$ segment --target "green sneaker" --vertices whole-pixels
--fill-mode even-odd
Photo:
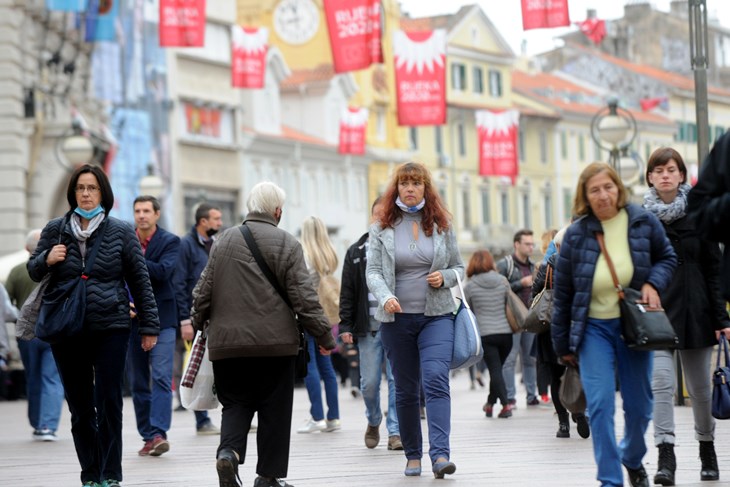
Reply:
[[[82,487],[102,487],[102,485],[96,482],[91,481],[87,481],[82,484]]]
[[[101,487],[121,487],[121,483],[117,480],[111,479],[106,479],[108,480],[104,480],[100,486]]]

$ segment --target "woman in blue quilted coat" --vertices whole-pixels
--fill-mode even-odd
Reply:
[[[580,365],[581,378],[587,401],[598,479],[602,486],[623,486],[622,465],[626,468],[631,486],[650,487],[642,461],[647,449],[644,437],[652,412],[652,352],[631,350],[621,340],[621,324],[618,297],[609,269],[596,237],[601,232],[621,285],[638,289],[649,308],[661,307],[660,293],[669,285],[676,263],[676,256],[661,224],[656,217],[639,206],[628,202],[628,194],[615,170],[605,163],[595,161],[585,168],[579,178],[573,210],[576,219],[564,236],[557,263],[554,286],[554,306],[551,333],[555,351],[565,364]],[[615,375],[617,371],[623,400],[625,427],[622,441],[617,445],[614,425],[615,405]]]
[[[39,281],[47,274],[51,274],[47,292],[78,278],[83,272],[87,255],[102,235],[96,258],[86,280],[86,307],[82,330],[79,334],[53,341],[51,348],[62,380],[71,417],[73,438],[81,470],[80,478],[83,486],[104,487],[119,487],[122,479],[122,390],[125,364],[130,331],[130,307],[128,289],[134,299],[142,337],[139,345],[147,352],[155,346],[159,330],[158,312],[141,246],[132,225],[109,216],[115,200],[112,190],[104,171],[99,166],[83,165],[73,172],[67,188],[67,199],[71,209],[64,217],[51,220],[44,228],[37,246],[28,263],[28,270],[32,280]]]

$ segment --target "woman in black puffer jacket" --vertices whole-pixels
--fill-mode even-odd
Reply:
[[[27,265],[32,280],[39,281],[47,274],[51,275],[46,294],[75,279],[82,274],[86,257],[101,234],[101,240],[96,258],[86,280],[86,306],[82,331],[74,336],[58,338],[52,342],[52,350],[63,383],[72,421],[72,432],[81,470],[81,484],[92,486],[117,487],[122,479],[121,459],[122,451],[122,386],[130,329],[130,305],[127,286],[134,300],[142,338],[140,346],[147,352],[155,346],[159,328],[158,313],[140,243],[131,224],[107,216],[114,203],[112,188],[102,169],[96,166],[84,165],[75,170],[68,184],[67,197],[71,210],[64,217],[51,220],[43,230],[37,247]]]

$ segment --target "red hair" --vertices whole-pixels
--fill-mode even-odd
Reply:
[[[496,269],[494,258],[488,250],[484,249],[482,250],[477,250],[471,257],[466,270],[467,277],[491,271]]]
[[[402,216],[402,211],[396,204],[399,183],[403,181],[415,181],[424,183],[424,191],[425,205],[422,210],[423,214],[421,223],[425,235],[432,236],[435,224],[439,234],[450,228],[450,222],[451,216],[433,185],[429,170],[423,164],[416,162],[408,162],[396,168],[390,183],[374,209],[375,220],[379,222],[382,228],[393,228]]]

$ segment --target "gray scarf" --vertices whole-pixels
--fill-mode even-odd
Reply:
[[[673,201],[669,203],[664,203],[658,195],[655,187],[651,187],[645,194],[643,207],[652,213],[660,219],[664,223],[669,224],[685,216],[687,204],[687,196],[691,188],[686,182],[679,185],[677,194]]]
[[[81,218],[78,214],[73,214],[70,219],[71,227],[73,234],[78,242],[82,256],[85,256],[86,252],[86,241],[97,229],[103,221],[106,216],[103,212],[89,219],[89,224],[85,230],[81,228]]]

